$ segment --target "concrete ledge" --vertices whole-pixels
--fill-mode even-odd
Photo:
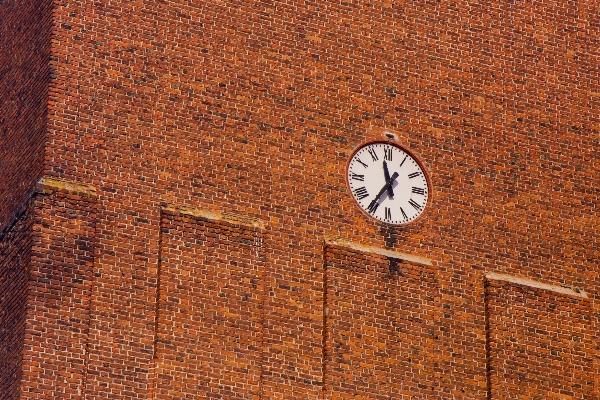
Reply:
[[[77,182],[54,178],[42,178],[37,182],[35,192],[47,194],[57,192],[74,195],[82,197],[93,198],[97,197],[96,187],[90,185],[82,184]]]
[[[364,245],[340,238],[329,236],[325,236],[324,239],[326,245],[332,245],[344,247],[357,251],[378,254],[387,257],[424,265],[431,266],[433,265],[431,260],[427,258],[415,255],[408,254],[371,246]]]
[[[553,285],[540,282],[529,279],[514,276],[506,274],[502,274],[490,272],[485,275],[486,279],[508,282],[529,287],[551,291],[565,295],[583,298],[588,298],[588,294],[584,291],[578,288],[574,287]]]
[[[232,213],[224,213],[209,211],[183,205],[162,203],[161,206],[162,210],[180,214],[193,216],[215,221],[224,221],[233,224],[256,228],[264,230],[265,226],[263,222],[257,219]]]

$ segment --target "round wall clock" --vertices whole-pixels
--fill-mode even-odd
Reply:
[[[360,208],[372,217],[388,224],[399,225],[411,222],[418,218],[424,211],[430,198],[430,184],[426,171],[417,159],[406,150],[394,144],[387,142],[376,142],[366,144],[356,150],[349,161],[347,169],[347,182],[353,196]]]

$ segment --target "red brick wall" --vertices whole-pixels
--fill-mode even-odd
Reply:
[[[18,221],[0,236],[0,372],[0,391],[6,399],[19,398],[22,373],[23,351],[27,305],[27,294],[29,274],[28,267],[30,261],[31,241],[31,229],[32,221],[30,208],[25,208],[23,214],[18,216]]]
[[[389,257],[358,252],[344,247],[327,246],[325,256],[325,294],[326,314],[324,319],[325,345],[324,374],[324,387],[327,398],[389,398],[400,399],[433,398],[439,391],[439,363],[438,352],[442,344],[442,329],[436,322],[440,319],[439,296],[439,286],[432,266],[422,266]],[[483,355],[471,361],[483,366]]]
[[[264,259],[261,228],[208,219],[206,217],[181,214],[178,210],[164,210],[161,221],[161,237],[156,337],[154,398],[161,399],[183,398],[187,397],[253,399],[261,395],[260,379],[262,370],[264,303]]]
[[[158,262],[167,243],[202,233],[198,220],[160,212],[163,202],[220,216],[233,214],[262,222],[264,261],[251,258],[249,263],[263,272],[264,302],[246,309],[252,319],[263,318],[260,343],[251,352],[243,340],[259,334],[245,326],[226,331],[238,337],[252,360],[261,351],[260,392],[263,398],[303,399],[400,396],[469,399],[499,396],[496,372],[501,359],[490,352],[490,343],[505,343],[504,332],[520,332],[522,320],[504,320],[492,312],[496,296],[484,291],[486,273],[502,273],[556,286],[578,287],[589,295],[587,312],[575,306],[566,319],[588,314],[591,332],[598,332],[599,260],[598,213],[600,73],[598,42],[600,14],[596,3],[551,1],[511,2],[287,1],[90,1],[55,2],[51,67],[56,76],[50,94],[44,175],[96,187],[97,199],[44,203],[40,212],[50,226],[39,239],[70,237],[58,250],[76,261],[82,253],[73,234],[80,229],[91,236],[91,220],[83,212],[94,212],[95,257],[92,266],[77,260],[94,281],[76,290],[56,280],[49,298],[36,282],[34,292],[48,308],[54,301],[64,321],[72,311],[74,321],[48,336],[68,361],[73,383],[53,375],[57,394],[80,388],[88,399],[161,397],[168,390],[191,394],[193,384],[182,379],[182,367],[197,377],[205,364],[172,360],[159,335],[178,335],[167,328],[184,317],[180,296],[211,288],[197,276],[165,299],[161,284],[176,281],[181,262]],[[404,227],[386,227],[360,212],[346,189],[345,168],[348,156],[362,142],[381,138],[385,127],[422,160],[432,179],[432,206],[418,222]],[[356,251],[324,249],[323,236],[331,235],[378,248],[428,258],[432,264],[408,268],[406,276],[386,277],[386,259]],[[395,343],[391,359],[376,355],[361,362],[353,353],[336,366],[335,346],[344,344],[343,325],[357,331],[375,325],[377,343],[352,342],[367,353],[384,342]],[[416,315],[413,335],[402,336],[413,347],[420,343],[427,350],[411,356],[421,368],[412,375],[405,369],[409,356],[385,323],[391,320],[408,327],[407,311],[418,314],[417,302],[434,308],[430,314]],[[375,308],[362,328],[361,319],[343,319],[325,315],[325,305],[340,315],[373,308],[372,300],[386,287],[405,308]],[[593,362],[594,388],[574,374],[559,383],[577,398],[598,398],[597,349],[585,348]],[[220,358],[203,389],[234,398],[232,382],[215,389],[215,371],[228,371]],[[555,322],[545,318],[546,292],[535,291],[541,298],[530,303],[540,329]],[[226,263],[202,247],[184,248],[180,256],[206,258],[217,265]],[[85,339],[76,320],[89,304],[89,331],[85,358],[79,346]],[[216,242],[218,249],[233,250],[229,226],[216,224],[224,232]],[[171,345],[178,353],[195,354],[186,335]],[[66,261],[51,260],[43,268],[69,274]],[[256,368],[240,383],[256,389]],[[196,304],[188,312],[199,317],[192,330],[205,326]],[[173,239],[161,232],[162,224],[175,224]],[[354,368],[363,380],[342,374],[341,367]],[[571,362],[556,363],[556,374],[569,370]],[[368,375],[372,364],[384,378],[381,382]],[[68,305],[90,292],[90,303]],[[204,264],[194,262],[185,267],[196,273]],[[73,367],[82,357],[88,361],[82,370]],[[216,344],[209,344],[205,354],[217,354]],[[330,292],[334,281],[347,290]],[[201,332],[214,339],[216,327]],[[365,291],[346,307],[354,292]],[[407,379],[398,383],[391,370]],[[67,219],[70,206],[75,212],[74,220]],[[241,245],[239,258],[249,250]]]
[[[34,185],[42,174],[44,141],[47,121],[48,87],[50,80],[50,64],[51,1],[43,0],[22,1],[18,0],[0,1],[0,207],[0,372],[0,398],[14,399],[19,397],[22,371],[28,284],[28,268],[32,243],[31,232],[31,199]]]
[[[90,322],[90,304],[93,279],[93,268],[96,237],[95,226],[96,213],[93,192],[65,186],[62,182],[53,181],[38,185],[34,205],[35,209],[29,272],[27,318],[25,329],[23,359],[22,398],[31,399],[59,398],[64,399],[80,399],[84,395],[87,370],[88,335]]]
[[[565,294],[491,279],[487,282],[486,293],[486,303],[488,319],[490,394],[493,399],[515,398],[550,399],[588,399],[598,395],[595,384],[596,374],[597,335],[593,329],[591,318],[593,310],[587,297],[578,297],[577,293]]]
[[[50,80],[50,68],[51,0],[5,0],[0,5],[0,74],[0,169],[2,173],[0,180],[0,227],[5,228],[13,223],[15,217],[25,205],[35,183],[41,175],[43,168],[43,157],[44,141],[47,121],[48,87]]]

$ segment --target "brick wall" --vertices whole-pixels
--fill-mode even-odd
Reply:
[[[28,266],[30,262],[32,241],[30,233],[32,221],[30,208],[25,208],[23,213],[18,216],[17,222],[0,236],[0,372],[0,393],[7,399],[19,398],[20,392],[20,384],[22,376],[23,352],[27,306],[27,294],[29,274]]]
[[[593,310],[587,295],[559,287],[546,289],[495,279],[488,279],[486,291],[486,303],[488,318],[489,361],[489,389],[491,398],[510,398],[514,396],[528,397],[534,399],[580,399],[593,398],[598,395],[595,390],[596,368],[596,337],[591,320]]]
[[[356,251],[343,247],[327,245],[325,259],[325,296],[326,312],[324,320],[324,385],[326,398],[386,398],[402,399],[433,398],[439,391],[439,361],[438,354],[442,342],[441,327],[434,322],[439,320],[439,286],[431,266],[425,266],[379,255]]]
[[[87,354],[94,257],[96,237],[94,193],[85,187],[78,187],[54,180],[45,180],[36,186],[37,193],[34,203],[34,223],[30,234],[32,238],[31,257],[28,270],[29,274],[27,316],[25,327],[23,357],[22,398],[33,399],[59,398],[64,399],[80,399],[84,393],[87,369]]]
[[[36,247],[32,269],[64,278],[45,283],[32,278],[32,304],[40,300],[39,316],[54,310],[45,335],[60,356],[26,361],[45,364],[38,381],[32,367],[24,380],[35,394],[36,383],[53,394],[91,399],[210,395],[293,399],[342,398],[519,398],[527,386],[537,397],[598,398],[598,355],[591,332],[599,332],[598,214],[600,73],[598,42],[600,11],[595,3],[548,1],[515,2],[283,1],[89,1],[54,2],[50,68],[54,73],[49,97],[43,179],[72,185],[37,197],[37,239],[46,246]],[[345,171],[348,156],[363,142],[383,139],[386,130],[421,159],[432,180],[432,203],[421,219],[405,227],[388,227],[359,211],[347,190]],[[525,382],[509,374],[510,361],[527,358],[535,361]],[[576,288],[589,296],[575,305],[548,287]],[[572,353],[545,354],[537,345],[549,340],[572,346]],[[489,273],[527,280],[516,287],[490,286]],[[253,278],[262,281],[246,302],[214,286],[217,282],[247,295]],[[549,305],[562,306],[570,327],[557,328]],[[544,385],[542,363],[551,362],[557,385]],[[245,369],[238,381],[218,382],[218,374],[229,376],[238,367]],[[260,256],[255,244],[235,242],[236,238],[261,236]],[[52,373],[57,359],[65,360],[65,376]],[[327,245],[328,235],[354,245]],[[3,181],[36,182],[7,173]],[[583,332],[581,345],[571,339],[572,330]],[[76,193],[94,187],[94,200]],[[7,0],[0,5],[0,13],[17,3]],[[44,324],[28,324],[29,333],[44,328]],[[94,261],[88,260],[88,242],[93,242]],[[526,337],[531,322],[541,332]],[[68,281],[81,271],[83,284]],[[521,305],[520,289],[527,292],[526,307]],[[208,315],[201,304],[215,305]]]
[[[0,180],[0,222],[3,229],[14,223],[14,219],[22,210],[31,194],[32,189],[42,172],[44,142],[47,120],[48,88],[51,77],[50,70],[51,0],[5,0],[0,5],[0,104],[0,167],[3,174]]]
[[[202,215],[184,214],[177,210],[164,209],[161,221],[160,260],[156,326],[154,398],[170,399],[187,397],[253,399],[261,395],[261,376],[263,360],[264,282],[264,261],[261,228],[210,219]]]
[[[42,174],[44,141],[47,120],[48,88],[50,78],[50,65],[51,1],[41,0],[28,1],[8,0],[0,3],[0,227],[0,369],[0,397],[10,399],[19,398],[22,372],[29,271],[31,244],[31,202],[34,185]]]

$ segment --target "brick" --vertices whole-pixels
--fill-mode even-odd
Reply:
[[[586,1],[476,2],[323,1],[108,1],[0,0],[0,319],[0,395],[10,399],[49,398],[122,399],[155,398],[372,399],[411,398],[467,399],[523,397],[597,399],[600,380],[597,355],[599,271],[598,215],[600,72],[597,37],[600,23],[598,4]],[[349,194],[345,174],[349,156],[364,142],[393,140],[420,159],[431,179],[431,204],[420,219],[406,226],[386,226],[360,211]]]

